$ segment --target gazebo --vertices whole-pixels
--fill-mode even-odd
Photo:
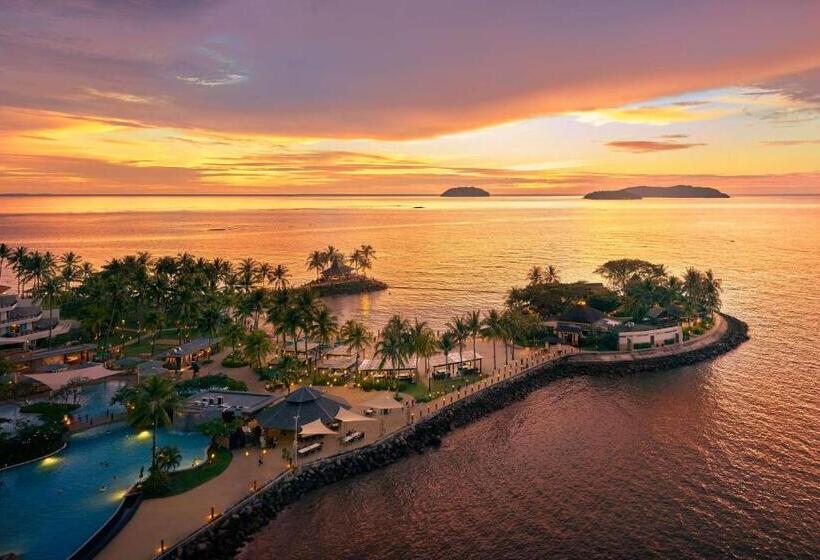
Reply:
[[[350,405],[340,397],[330,396],[315,388],[309,387],[301,387],[272,406],[260,412],[256,418],[259,425],[266,430],[295,432],[318,419],[325,424],[332,424],[336,422],[335,418],[341,409],[349,409]]]

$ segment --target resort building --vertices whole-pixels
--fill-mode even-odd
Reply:
[[[43,310],[30,299],[23,299],[14,294],[0,294],[0,346],[21,345],[26,348],[31,342],[67,333],[70,329],[70,322],[59,320],[59,309],[53,309],[44,314]]]
[[[166,367],[180,371],[189,368],[194,363],[209,357],[218,349],[219,339],[209,339],[203,337],[186,342],[179,346],[169,349],[165,354],[165,359]]]
[[[218,418],[223,418],[227,416],[239,417],[248,420],[261,410],[270,405],[274,400],[274,396],[264,393],[257,393],[226,391],[205,391],[185,400],[181,410],[174,415],[174,427],[179,430],[192,431],[204,422]]]
[[[260,412],[256,417],[256,421],[269,435],[274,437],[283,432],[301,432],[301,427],[318,420],[329,426],[337,423],[337,415],[342,409],[349,410],[351,405],[339,397],[329,395],[314,387],[301,387],[272,406]]]
[[[618,324],[615,320],[607,317],[603,312],[584,304],[575,304],[569,306],[558,316],[544,322],[546,326],[552,328],[561,343],[577,346],[581,345],[585,339],[589,338],[596,332],[601,332],[610,330]]]
[[[68,368],[91,361],[96,348],[95,344],[78,344],[52,348],[46,348],[35,350],[23,350],[8,354],[7,357],[12,364],[13,369],[18,372],[41,371],[55,371]]]
[[[458,351],[451,352],[445,356],[444,354],[439,354],[432,357],[429,362],[429,367],[432,369],[434,378],[443,377],[454,377],[466,373],[465,370],[473,370],[472,373],[479,373],[481,370],[481,365],[483,358],[480,354],[474,353],[470,350],[463,350],[460,356]]]
[[[645,349],[662,346],[678,344],[683,341],[683,334],[680,324],[675,324],[664,326],[645,324],[627,323],[618,328],[618,351],[629,351]]]

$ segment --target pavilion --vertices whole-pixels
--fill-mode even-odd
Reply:
[[[336,423],[336,417],[341,409],[350,409],[350,404],[339,397],[329,395],[313,387],[301,387],[272,406],[263,410],[257,414],[256,419],[259,425],[267,431],[290,432],[298,432],[299,428],[318,420],[328,425]]]
[[[443,353],[432,357],[429,362],[429,366],[434,370],[438,370],[445,369],[448,377],[459,376],[459,369],[467,365],[480,371],[483,358],[481,355],[470,350],[463,350],[460,356],[458,351],[451,352],[445,356]]]

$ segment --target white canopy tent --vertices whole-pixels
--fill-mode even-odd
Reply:
[[[370,417],[364,416],[343,408],[340,408],[339,412],[336,414],[335,418],[343,423],[349,422],[366,421],[374,421],[377,419]]]
[[[337,435],[337,433],[324,425],[319,418],[302,426],[298,436],[303,437],[325,435]]]
[[[121,373],[120,371],[113,371],[106,368],[102,364],[89,367],[65,370],[53,373],[26,374],[26,377],[30,378],[47,386],[53,391],[57,390],[66,385],[75,379],[80,379],[90,382],[98,380]]]
[[[374,409],[389,410],[401,409],[405,407],[388,394],[382,393],[363,403],[362,406],[366,408],[372,408]]]

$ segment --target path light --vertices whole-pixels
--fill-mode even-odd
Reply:
[[[159,552],[162,553],[166,552],[165,551],[165,543],[163,539],[161,539],[160,542]]]

